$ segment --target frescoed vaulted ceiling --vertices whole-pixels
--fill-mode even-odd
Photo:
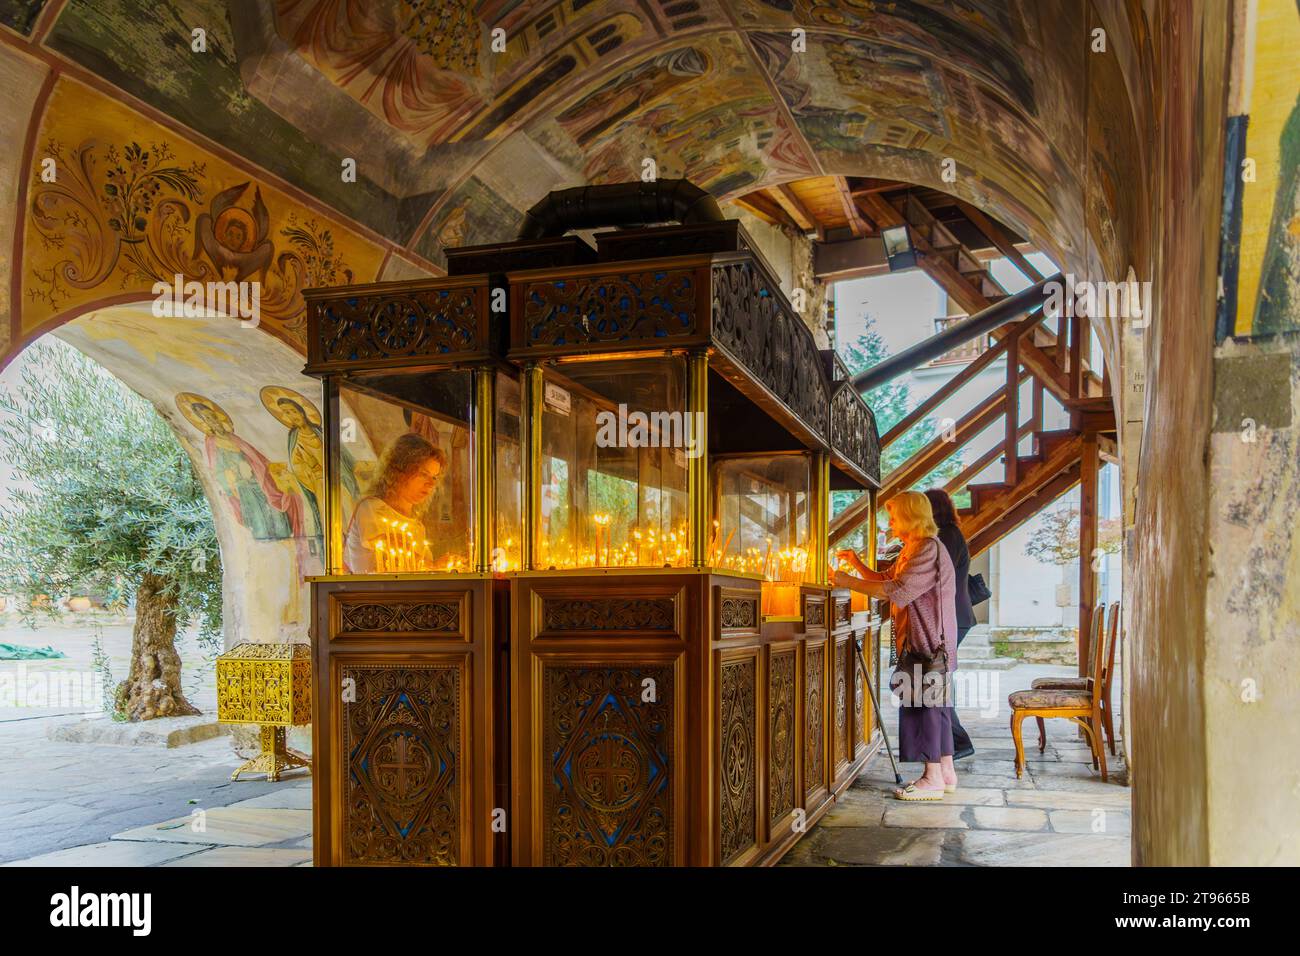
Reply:
[[[510,239],[524,211],[552,188],[640,178],[649,160],[661,177],[687,177],[726,202],[756,189],[819,175],[883,177],[941,189],[983,209],[1077,269],[1126,270],[1141,232],[1131,175],[1141,164],[1149,97],[1141,84],[1149,62],[1142,0],[558,0],[239,0],[0,0],[0,70],[18,77],[0,169],[5,192],[23,200],[12,228],[25,237],[26,272],[12,284],[15,338],[28,336],[72,306],[178,264],[193,267],[202,250],[177,248],[174,261],[131,264],[131,237],[115,233],[99,202],[104,240],[90,244],[55,213],[77,205],[76,197],[55,197],[29,173],[53,149],[92,157],[79,189],[101,191],[110,149],[164,147],[194,182],[169,181],[173,229],[188,233],[213,196],[247,182],[238,204],[266,207],[282,311],[276,331],[292,343],[302,285],[441,272],[445,247]],[[1087,36],[1098,25],[1109,33],[1105,53],[1090,53]],[[162,237],[158,206],[140,232]],[[356,160],[356,182],[341,175],[344,159]],[[202,29],[208,48],[193,52],[193,31]],[[55,251],[83,245],[72,259]]]

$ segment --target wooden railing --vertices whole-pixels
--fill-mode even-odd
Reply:
[[[1000,456],[1004,464],[1004,483],[1014,485],[1018,479],[1018,442],[1043,428],[1045,394],[1050,391],[1061,403],[1104,393],[1109,379],[1095,375],[1086,365],[1089,322],[1077,316],[1059,318],[1058,326],[1065,334],[1053,335],[1039,306],[1031,306],[1032,312],[991,330],[994,342],[889,429],[881,438],[882,453],[998,359],[1006,357],[1006,381],[985,398],[978,401],[963,417],[885,475],[876,503],[879,508],[895,495],[921,481],[1001,418],[1004,424],[1002,439],[944,485],[949,494],[958,494]],[[829,543],[833,545],[863,522],[872,503],[865,494],[830,521]],[[1021,387],[1026,380],[1032,382],[1029,420],[1021,424]],[[989,331],[961,317],[974,330],[971,336],[983,340]],[[927,360],[921,347],[914,347],[920,363]],[[946,328],[935,337],[952,336]]]

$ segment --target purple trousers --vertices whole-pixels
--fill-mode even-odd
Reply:
[[[898,759],[904,762],[939,762],[942,756],[951,756],[954,752],[952,722],[953,709],[949,706],[933,706],[918,705],[899,707]]]

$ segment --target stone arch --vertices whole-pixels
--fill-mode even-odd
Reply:
[[[96,303],[62,317],[46,331],[90,357],[150,403],[168,423],[191,460],[211,506],[223,561],[224,642],[227,648],[243,641],[306,641],[309,624],[304,576],[322,572],[320,531],[310,505],[307,469],[292,466],[288,450],[290,428],[270,411],[278,396],[291,395],[319,414],[320,382],[302,375],[302,357],[285,344],[223,315],[203,318],[161,318],[153,314],[153,300],[136,297]],[[216,419],[229,422],[230,434],[209,437],[194,402],[207,403]]]

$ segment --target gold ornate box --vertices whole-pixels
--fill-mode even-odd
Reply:
[[[310,645],[244,643],[219,656],[217,662],[218,718],[221,723],[276,725],[280,726],[305,725],[311,722],[311,672]]]
[[[233,771],[232,781],[244,772],[263,772],[272,781],[277,780],[281,771],[298,766],[311,767],[308,757],[286,748],[284,727],[311,723],[311,661],[309,645],[244,643],[219,656],[217,662],[218,719],[221,723],[262,725],[262,754]]]

